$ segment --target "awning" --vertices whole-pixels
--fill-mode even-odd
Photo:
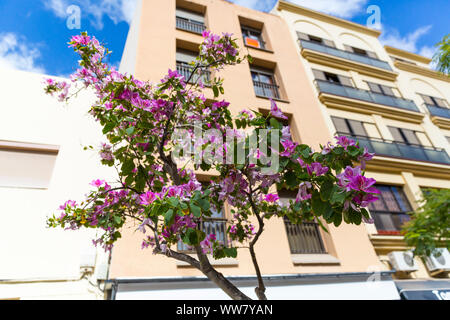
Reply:
[[[395,281],[395,283],[402,299],[407,300],[450,300],[450,279],[448,280],[403,280]]]
[[[390,300],[400,299],[397,289],[390,273],[384,272],[374,273],[347,273],[325,274],[279,275],[264,276],[267,289],[266,293],[269,299],[274,300]],[[111,280],[113,287],[112,299],[123,300],[133,299],[156,300],[176,300],[195,299],[218,300],[229,299],[226,294],[205,277],[173,277],[169,278],[123,279]],[[252,298],[256,298],[254,291],[257,282],[254,276],[232,276],[228,279],[239,287],[245,294]]]

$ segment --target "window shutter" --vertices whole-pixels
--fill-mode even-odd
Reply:
[[[337,132],[341,134],[351,134],[351,132],[345,120],[346,119],[335,117],[331,117]]]
[[[367,56],[371,58],[378,59],[378,57],[376,53],[371,51],[365,51],[367,52]]]
[[[193,21],[204,23],[204,17],[202,14],[190,11],[183,9],[177,8],[176,11],[176,16],[182,18],[187,19]]]
[[[333,41],[329,40],[323,39],[323,43],[327,46],[335,48],[335,45]]]
[[[353,87],[353,84],[351,78],[346,76],[338,75],[339,80],[342,85],[347,86]]]
[[[367,83],[369,87],[371,92],[382,94],[382,91],[379,85],[374,83],[368,82]]]
[[[425,95],[421,95],[422,98],[426,104],[430,105],[434,105],[434,102],[433,101],[429,96]]]
[[[347,45],[344,45],[345,50],[349,52],[354,52],[352,47]]]
[[[382,85],[381,86],[382,90],[385,95],[394,96],[395,96],[394,92],[393,91],[390,87]]]
[[[400,129],[395,127],[390,127],[390,126],[388,127],[394,139],[394,141],[398,142],[402,142],[404,143],[406,142],[402,135],[401,134]]]
[[[325,75],[323,71],[313,69],[312,71],[313,71],[314,76],[316,80],[321,80],[326,81],[326,79]]]
[[[298,39],[303,40],[309,41],[309,36],[307,34],[303,33],[297,31],[297,33]]]
[[[446,100],[438,98],[434,98],[434,99],[436,102],[436,103],[439,107],[446,108],[447,108]]]
[[[177,50],[176,55],[176,61],[182,62],[189,63],[195,59],[197,55],[195,52],[193,52],[186,50]]]
[[[362,122],[361,121],[349,120],[348,121],[352,130],[354,134],[358,136],[367,137],[367,132],[366,132]]]
[[[402,129],[400,130],[404,133],[403,134],[407,140],[408,143],[418,145],[422,145],[418,138],[417,137],[414,131],[407,129]]]

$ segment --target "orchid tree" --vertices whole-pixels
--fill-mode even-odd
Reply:
[[[270,113],[265,114],[256,111],[244,110],[234,116],[230,111],[228,102],[219,98],[224,93],[223,79],[217,76],[223,68],[250,61],[251,57],[241,53],[231,34],[217,35],[205,30],[197,59],[192,64],[192,73],[188,79],[171,69],[158,84],[142,81],[109,67],[107,61],[110,51],[103,47],[96,38],[84,33],[72,37],[69,46],[80,55],[79,68],[71,77],[71,83],[46,80],[45,92],[65,102],[80,90],[87,88],[94,90],[97,100],[89,112],[101,124],[106,140],[99,152],[102,164],[117,168],[118,180],[114,183],[98,179],[91,182],[92,189],[82,203],[70,200],[60,206],[60,212],[48,218],[48,226],[74,230],[84,228],[101,229],[101,235],[94,243],[110,251],[130,221],[136,221],[143,237],[142,248],[152,248],[154,253],[185,262],[198,269],[233,299],[250,299],[211,265],[208,256],[218,259],[237,256],[238,250],[249,250],[257,277],[256,294],[259,299],[266,299],[266,290],[255,250],[255,246],[263,233],[266,220],[285,217],[295,224],[315,220],[326,230],[322,221],[339,226],[342,222],[359,225],[362,221],[371,222],[366,206],[377,199],[374,179],[365,177],[365,162],[373,157],[356,142],[344,136],[336,137],[336,143],[323,146],[316,153],[310,146],[292,141],[289,127],[282,124],[282,120],[287,118],[273,100]],[[231,208],[226,231],[228,242],[219,241],[215,233],[205,234],[201,224],[226,204]],[[276,191],[282,189],[298,191],[296,199],[281,202]],[[178,242],[194,250],[195,256],[177,250]],[[198,173],[211,175],[209,183],[199,183]],[[204,95],[205,90],[212,90],[214,102],[207,100]],[[203,75],[209,70],[216,76],[207,81]]]

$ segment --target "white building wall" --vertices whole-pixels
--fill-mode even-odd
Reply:
[[[96,297],[88,288],[87,282],[80,282],[80,255],[91,252],[95,255],[95,249],[92,244],[93,231],[65,231],[61,229],[50,229],[46,227],[46,218],[54,214],[59,214],[58,207],[69,199],[81,202],[90,189],[89,183],[94,179],[101,178],[109,181],[114,180],[115,174],[113,169],[101,165],[97,151],[83,151],[83,146],[90,145],[98,148],[102,139],[101,128],[87,113],[95,96],[84,92],[66,106],[44,93],[43,75],[17,71],[1,70],[0,85],[2,96],[2,102],[0,106],[0,141],[9,141],[55,145],[59,148],[48,188],[40,189],[29,187],[11,187],[0,179],[0,298],[35,298]],[[12,163],[7,159],[8,154],[0,151],[0,166],[8,164],[8,169],[19,172],[22,166],[29,166],[30,174],[33,174],[33,153],[26,163]],[[6,283],[14,280],[14,284]]]

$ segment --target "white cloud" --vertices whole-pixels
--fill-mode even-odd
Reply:
[[[436,47],[424,46],[420,49],[419,54],[421,55],[429,58],[432,59],[437,50]]]
[[[354,15],[363,11],[364,7],[368,0],[291,0],[289,2],[308,8],[337,16],[343,18],[350,18],[354,16]],[[265,11],[271,10],[275,4],[277,0],[234,0],[233,2],[240,5],[258,10]]]
[[[81,19],[88,17],[95,28],[99,29],[103,29],[103,17],[106,15],[116,24],[123,21],[129,23],[131,23],[136,7],[136,0],[42,0],[46,8],[52,11],[57,17],[64,18],[68,16],[66,11],[68,6],[73,5],[79,6],[81,10]]]
[[[386,31],[386,33],[380,37],[380,41],[385,45],[387,45],[404,50],[411,52],[416,52],[418,51],[417,47],[417,43],[420,37],[428,33],[432,26],[428,25],[419,28],[403,37],[399,33],[396,29]]]
[[[322,12],[328,14],[334,15],[343,18],[350,18],[363,11],[364,7],[368,0],[292,0],[288,2],[294,3],[298,5]]]
[[[21,70],[39,73],[43,73],[45,72],[44,68],[36,64],[36,60],[40,57],[40,53],[38,49],[29,47],[25,38],[15,33],[0,33],[0,68],[13,69]]]

